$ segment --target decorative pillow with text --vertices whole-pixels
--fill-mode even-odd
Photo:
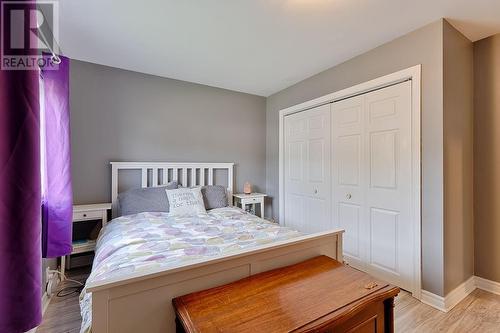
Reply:
[[[176,216],[185,215],[196,215],[206,213],[206,212],[200,186],[196,188],[182,188],[171,190],[167,189],[166,191],[170,207],[170,215]]]

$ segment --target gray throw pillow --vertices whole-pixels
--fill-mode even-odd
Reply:
[[[228,207],[228,201],[225,187],[221,185],[209,185],[207,186],[203,186],[201,189],[202,194],[206,210],[217,208]]]
[[[169,182],[166,186],[143,188],[136,188],[128,190],[119,194],[118,199],[120,210],[120,216],[129,215],[144,212],[169,212],[169,203],[165,189],[176,189],[178,185],[177,182]]]

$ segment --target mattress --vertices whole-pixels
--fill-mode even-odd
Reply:
[[[156,212],[148,212],[116,218],[110,222],[102,229],[97,242],[96,251],[91,274],[86,283],[126,276],[130,274],[159,268],[166,269],[182,266],[193,262],[225,255],[269,243],[286,240],[300,236],[299,232],[264,220],[235,207],[227,207],[210,210],[206,213],[195,216],[172,216],[168,213]],[[84,288],[80,296],[80,304],[82,319],[81,333],[91,332],[91,321],[92,295]]]

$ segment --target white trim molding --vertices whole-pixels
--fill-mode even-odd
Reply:
[[[445,300],[445,306],[446,312],[450,310],[463,300],[466,297],[476,289],[476,284],[474,275],[467,280],[458,286],[446,295]]]
[[[49,304],[51,299],[45,291],[42,297],[42,315],[44,315],[47,308]]]
[[[49,304],[51,299],[45,291],[42,296],[41,302],[42,304],[42,319],[44,315]],[[26,332],[27,333],[35,333],[37,330],[39,326],[36,327]]]
[[[500,295],[500,283],[495,281],[489,280],[476,276],[475,277],[475,283],[477,288],[489,292],[499,295]]]
[[[500,295],[500,283],[482,278],[477,276],[472,276],[450,292],[444,297],[437,295],[425,290],[422,290],[421,297],[421,302],[433,307],[441,311],[446,312],[450,311],[452,309],[476,289],[480,289],[489,292]]]
[[[413,281],[412,296],[418,299],[421,299],[421,65],[417,65],[412,67],[377,78],[309,101],[283,109],[279,111],[279,219],[279,223],[283,226],[285,217],[284,212],[285,201],[284,198],[284,179],[285,175],[284,168],[284,122],[285,116],[330,103],[386,87],[409,80],[411,80],[412,132],[412,205],[411,213],[414,236],[413,245]]]
[[[446,309],[444,297],[437,295],[425,290],[421,290],[421,298],[420,300],[421,302],[441,311],[446,312],[448,311]]]
[[[424,303],[444,312],[448,312],[459,303],[466,297],[476,289],[475,277],[471,276],[470,278],[461,284],[449,293],[444,297],[437,295],[425,290],[422,290],[422,294],[421,301]]]

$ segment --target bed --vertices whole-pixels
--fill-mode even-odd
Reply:
[[[98,333],[107,332],[175,332],[175,315],[171,301],[174,297],[224,284],[261,272],[299,262],[320,255],[327,255],[342,262],[342,229],[313,234],[305,234],[265,220],[230,205],[228,207],[213,209],[204,214],[174,217],[165,212],[146,212],[118,217],[107,224],[99,235],[92,272],[81,295],[82,331]],[[233,163],[177,163],[143,162],[112,162],[112,201],[115,208],[120,187],[118,175],[121,170],[139,170],[141,187],[155,187],[174,179],[186,187],[220,184],[226,185],[229,201],[233,190]]]

